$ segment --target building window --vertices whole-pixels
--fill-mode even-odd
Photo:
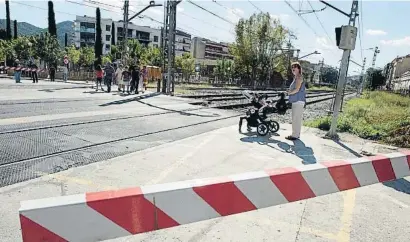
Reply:
[[[154,42],[158,42],[158,36],[154,36]]]
[[[110,31],[111,30],[111,26],[110,25],[106,25],[106,31]]]
[[[110,37],[112,37],[110,35],[106,35],[106,41],[110,41]]]
[[[106,46],[106,50],[110,50],[110,45],[108,44],[106,44],[105,48]]]

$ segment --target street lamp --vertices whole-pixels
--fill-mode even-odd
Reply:
[[[322,54],[317,51],[313,51],[315,52],[310,53],[299,58],[300,59],[301,59],[314,54]]]
[[[150,8],[153,7],[164,6],[161,4],[155,4],[155,1],[150,1],[148,6],[147,6],[141,10],[133,16],[127,20],[129,21],[129,22],[134,19],[134,18],[138,16],[145,11]]]
[[[155,4],[155,1],[150,1],[148,6],[145,7],[141,10],[135,14],[130,18],[128,18],[128,9],[129,5],[128,0],[126,0],[125,3],[125,8],[123,34],[123,51],[122,55],[123,63],[125,64],[126,60],[125,55],[129,52],[126,50],[127,44],[127,40],[128,32],[127,34],[128,28],[128,23],[135,18],[148,9],[152,7],[162,6],[162,4]]]

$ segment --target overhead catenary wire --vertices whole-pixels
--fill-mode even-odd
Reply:
[[[225,6],[215,0],[212,0],[213,2],[229,11],[230,11],[238,17],[241,18],[243,17],[241,16],[240,15],[236,13],[236,10]]]
[[[214,16],[226,22],[235,26],[236,25],[232,22],[226,19],[211,11],[195,3],[190,0],[185,1],[203,10],[204,11],[205,11]]]
[[[215,28],[221,29],[222,30],[227,31],[232,33],[231,30],[226,29],[219,26],[213,24],[202,19],[197,18],[182,12],[178,13],[182,15],[196,20],[204,23]]]
[[[179,27],[177,27],[177,30],[180,30],[184,32],[195,32],[199,35],[196,36],[204,36],[206,35],[202,32],[194,28],[187,25],[185,25],[180,23],[177,25],[180,25],[184,27],[185,28]],[[137,17],[141,18],[145,18],[157,23],[161,24],[161,25],[165,24],[163,22],[155,19],[149,16],[143,15]],[[218,38],[212,36],[210,37],[217,40],[220,38]],[[187,30],[183,28],[191,29],[189,30]]]
[[[359,36],[360,44],[361,58],[363,61],[363,54],[362,41],[363,25],[363,9],[362,0],[360,2],[360,8],[359,6],[360,10],[359,9],[360,13],[360,18],[358,19],[359,25]]]
[[[45,8],[32,5],[25,3],[13,1],[10,3],[15,4],[21,5],[25,6],[39,9],[48,11],[48,8]],[[59,13],[68,15],[77,16],[77,14],[60,11],[57,11],[55,10],[56,13]]]
[[[307,0],[308,3],[316,17],[316,18],[324,31],[328,38],[330,42],[328,43],[333,43],[332,38],[331,40],[330,36],[323,25],[322,21],[321,21],[316,12],[315,12],[311,3],[309,0]]]
[[[312,28],[304,18],[299,14],[298,13],[289,2],[285,0],[284,2],[288,5],[297,16],[299,16],[299,17],[305,24],[309,29],[311,29],[316,36],[316,37],[320,37],[319,36],[316,31]]]
[[[312,28],[306,20],[299,14],[298,13],[287,0],[284,0],[285,3],[292,9],[295,14],[299,16],[308,28],[314,33],[317,38],[320,38],[316,31]],[[337,53],[335,49],[328,49],[334,53]],[[353,61],[351,57],[350,59],[352,61]]]
[[[123,13],[119,11],[115,11],[111,9],[108,9],[104,7],[102,7],[98,5],[96,6],[88,5],[84,3],[77,2],[75,1],[65,0],[65,2],[66,2],[79,5],[93,8],[99,7],[101,10],[105,10],[106,11],[115,13],[120,14],[121,14]]]
[[[256,9],[260,12],[264,12],[262,10],[249,0],[247,1]]]

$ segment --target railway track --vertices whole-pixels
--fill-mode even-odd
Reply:
[[[199,99],[218,98],[239,97],[241,97],[242,99],[246,99],[243,95],[242,93],[226,93],[222,94],[218,93],[220,94],[214,94],[186,95],[177,95],[177,97],[193,99]],[[248,93],[252,94],[257,93],[261,93],[266,94],[272,96],[276,95],[280,93],[280,91],[249,91]],[[333,93],[333,91],[310,91],[306,92],[309,94],[318,93],[325,93],[330,94],[328,93]]]
[[[151,142],[158,142],[168,136],[173,138],[186,135],[187,130],[197,127],[214,127],[231,123],[230,119],[243,115],[243,110],[250,105],[233,103],[204,107],[197,107],[181,110],[172,110],[149,114],[90,120],[85,122],[67,123],[30,128],[12,130],[0,133],[2,139],[14,144],[10,144],[11,150],[4,146],[1,150],[13,154],[19,149],[21,153],[30,146],[29,153],[17,157],[3,158],[4,163],[0,163],[0,187],[38,177],[45,173],[54,173],[71,168],[101,161],[128,154],[144,148],[140,144],[147,140]],[[148,132],[144,129],[132,131],[132,125],[127,125],[135,121],[122,122],[122,120],[152,116],[158,116],[180,112],[186,112],[213,108],[228,109],[236,111],[216,118],[209,116],[204,120],[193,119],[176,126],[172,119],[177,120],[178,116],[170,116],[170,122],[164,126],[147,125]],[[90,139],[99,131],[103,133],[111,129],[103,129],[112,125],[123,128],[122,134],[104,134],[105,139]],[[332,99],[331,95],[322,95],[314,97],[308,97],[307,105]],[[148,122],[153,122],[157,118],[150,118]],[[95,123],[104,125],[91,125]],[[33,172],[38,171],[40,175]],[[104,127],[100,131],[99,127]]]

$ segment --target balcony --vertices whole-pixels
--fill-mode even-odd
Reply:
[[[148,41],[149,43],[150,39],[149,36],[137,36],[136,38],[137,40],[147,42]]]
[[[210,48],[205,48],[205,52],[216,53],[220,54],[224,54],[227,53],[222,50],[223,49]]]
[[[80,32],[87,33],[95,33],[95,29],[93,28],[89,28],[81,27],[80,30]]]
[[[92,44],[95,43],[95,39],[81,39],[81,41],[80,39],[81,43],[88,43]]]

